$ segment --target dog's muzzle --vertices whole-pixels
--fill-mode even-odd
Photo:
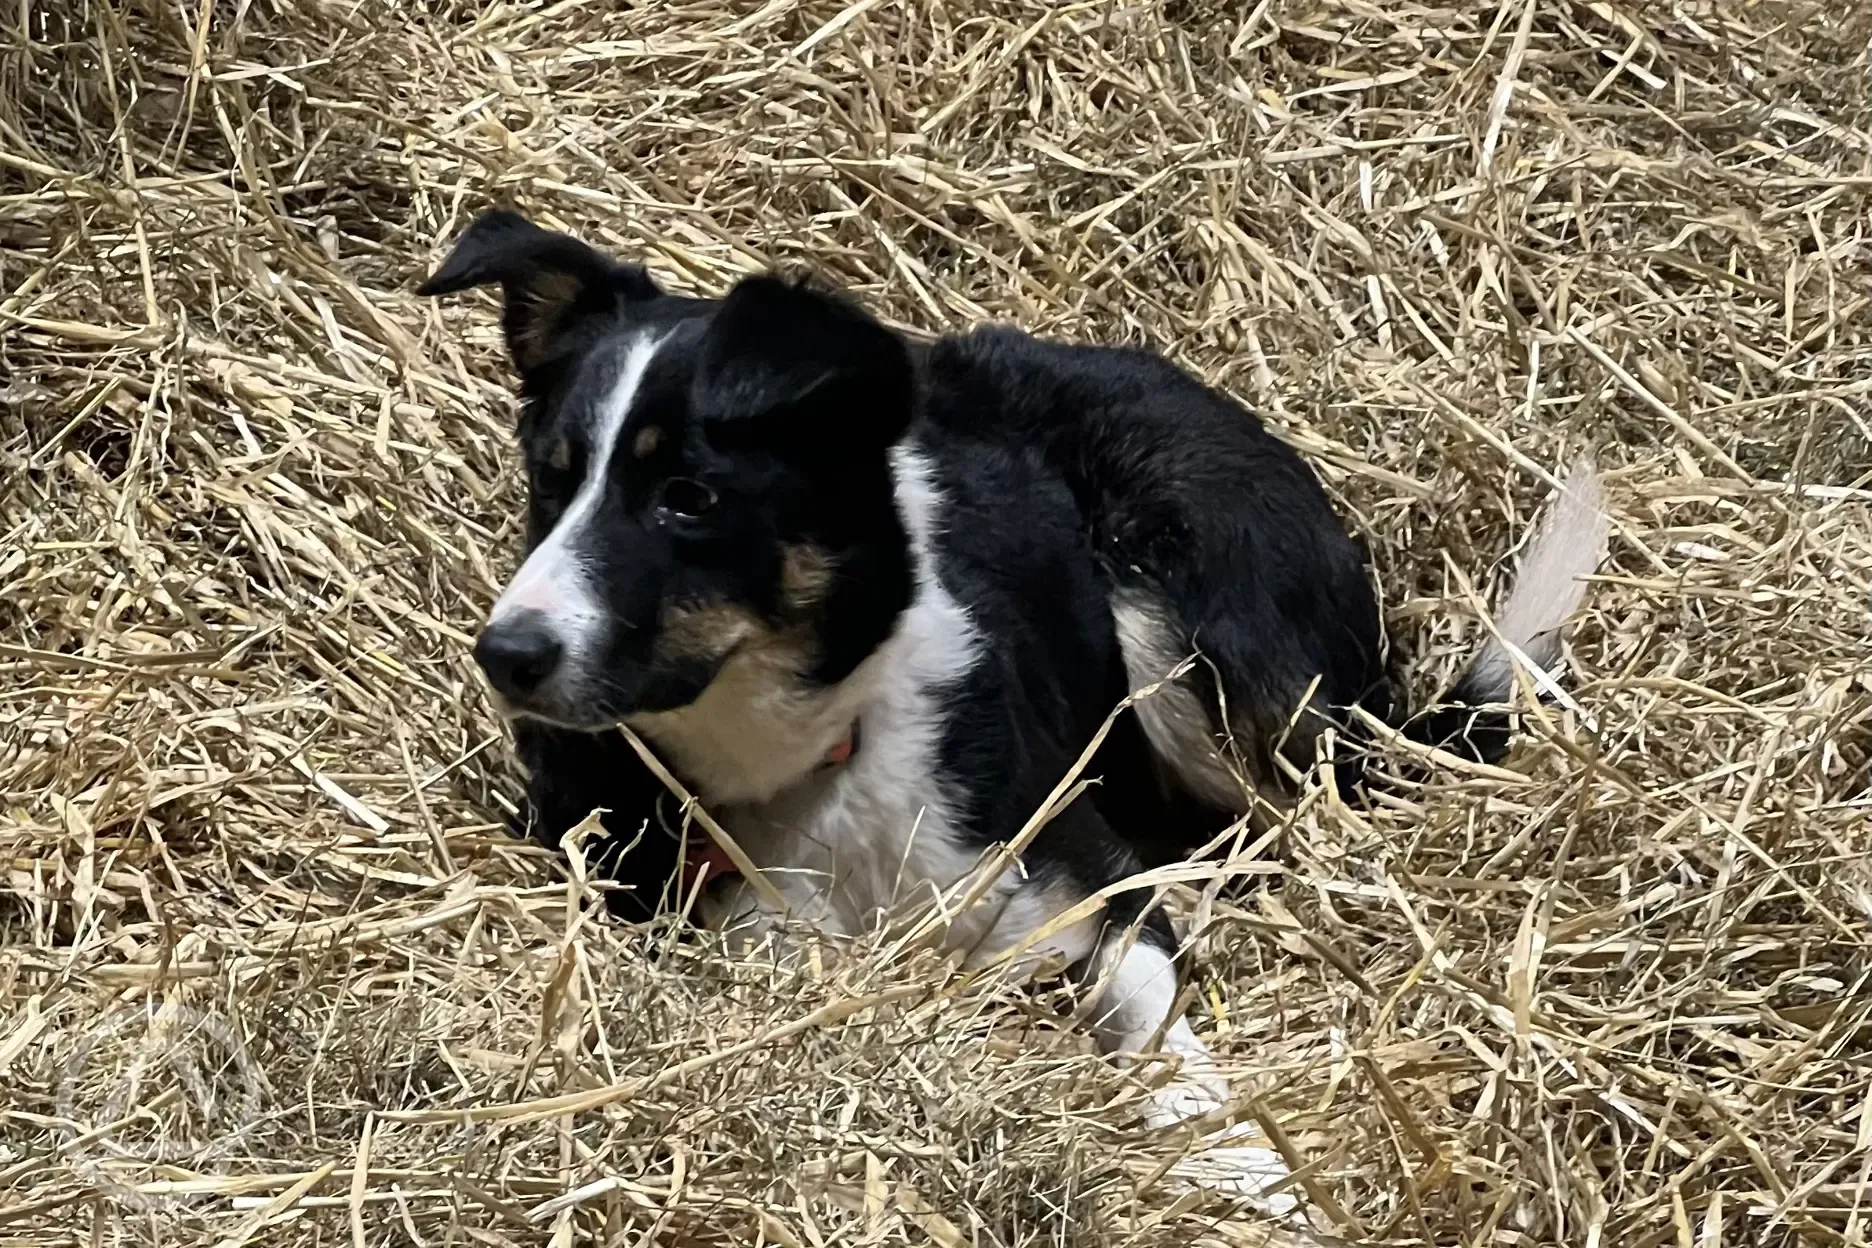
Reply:
[[[475,657],[496,692],[517,708],[525,708],[559,669],[565,654],[564,644],[549,626],[545,616],[537,611],[519,611],[491,623],[482,632],[475,647]]]

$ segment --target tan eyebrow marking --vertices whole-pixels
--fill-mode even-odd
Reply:
[[[639,459],[647,458],[657,450],[662,440],[662,429],[657,426],[647,426],[638,432],[632,444],[632,454]]]

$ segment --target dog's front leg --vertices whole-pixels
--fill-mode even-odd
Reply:
[[[1176,1078],[1153,1095],[1144,1115],[1151,1127],[1167,1127],[1214,1112],[1228,1104],[1228,1087],[1209,1050],[1183,1016],[1170,1017],[1177,1001],[1177,975],[1172,952],[1162,947],[1163,924],[1152,924],[1136,932],[1115,926],[1107,928],[1094,963],[1094,994],[1089,1004],[1088,1018],[1104,1050],[1120,1057],[1144,1054],[1160,1034],[1163,1049],[1180,1060]],[[1267,1212],[1282,1217],[1296,1212],[1299,1200],[1288,1191],[1270,1191],[1287,1180],[1291,1172],[1278,1152],[1263,1146],[1227,1142],[1255,1133],[1251,1124],[1240,1123],[1221,1134],[1217,1143],[1179,1163],[1171,1172],[1194,1184],[1246,1197]]]

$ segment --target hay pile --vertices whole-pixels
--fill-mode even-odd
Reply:
[[[1416,695],[1448,679],[1553,467],[1590,445],[1612,472],[1615,551],[1572,648],[1571,700],[1542,714],[1508,770],[1447,771],[1362,815],[1314,794],[1279,840],[1234,866],[1247,891],[1205,901],[1198,1019],[1303,1161],[1315,1205],[1361,1245],[1865,1244],[1872,1231],[1872,655],[1872,239],[1868,238],[1867,9],[1819,2],[1101,2],[388,4],[387,0],[27,0],[0,25],[0,1235],[10,1243],[291,1245],[1261,1243],[1265,1228],[1224,1200],[1161,1180],[1182,1144],[1128,1127],[1137,1090],[1027,998],[925,990],[927,971],[852,952],[784,973],[611,923],[547,853],[501,835],[517,786],[467,646],[517,547],[510,401],[488,301],[430,306],[407,292],[472,212],[506,198],[703,292],[768,262],[806,263],[920,330],[1000,316],[1052,334],[1155,345],[1253,403],[1316,463],[1373,551]]]

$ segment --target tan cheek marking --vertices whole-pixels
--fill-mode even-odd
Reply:
[[[808,543],[789,545],[784,552],[782,571],[782,595],[785,606],[792,612],[802,612],[822,602],[832,582],[835,565],[831,557],[824,549]]]
[[[767,631],[764,625],[747,609],[730,604],[710,604],[701,606],[671,605],[664,607],[656,647],[657,657],[664,661],[693,660],[711,661],[719,659],[749,638]]]
[[[657,426],[647,426],[637,433],[632,445],[632,452],[635,458],[644,459],[655,453],[662,441],[662,429]]]

